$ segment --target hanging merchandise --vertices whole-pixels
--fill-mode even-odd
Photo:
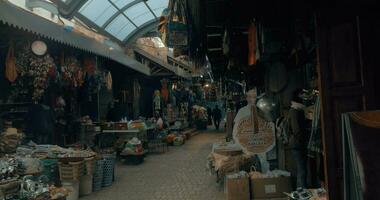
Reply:
[[[233,128],[233,137],[236,143],[240,145],[244,151],[246,153],[251,155],[256,154],[260,156],[266,156],[266,152],[270,151],[275,145],[274,124],[271,122],[265,121],[265,119],[259,116],[256,106],[256,99],[257,95],[256,90],[251,90],[247,92],[247,97],[248,105],[240,109],[237,114],[234,120],[235,124]],[[265,159],[261,159],[263,163]]]
[[[108,72],[106,76],[106,86],[108,90],[112,90],[112,76],[110,72]]]
[[[267,88],[270,92],[277,93],[278,93],[285,89],[288,83],[288,75],[287,70],[284,64],[280,62],[276,61],[268,64],[267,67],[266,79],[267,83],[266,84],[268,88]]]
[[[187,25],[186,8],[186,1],[184,0],[170,0],[169,5],[169,13],[167,25],[168,32],[167,35],[167,43],[168,47],[183,46],[187,46],[188,44],[188,29]]]
[[[78,60],[73,56],[70,56],[66,58],[63,57],[63,65],[61,66],[62,78],[66,83],[66,85],[77,87],[82,85],[84,81],[83,73]]]
[[[87,56],[84,59],[84,70],[87,74],[91,75],[95,75],[94,74],[96,70],[95,62],[91,57]]]
[[[137,119],[140,115],[140,99],[141,87],[138,80],[136,79],[134,79],[133,88],[133,111],[135,119]]]
[[[251,23],[248,29],[248,50],[249,48],[248,55],[248,65],[255,65],[257,61],[259,56],[258,43],[258,34],[257,25],[255,22],[251,22]]]
[[[161,82],[161,95],[163,99],[165,104],[167,104],[169,99],[168,83],[168,80],[166,79],[162,79]]]
[[[224,32],[223,39],[223,54],[225,55],[229,55],[230,51],[230,36],[228,32],[227,27]]]
[[[8,53],[6,59],[5,72],[5,76],[8,81],[13,82],[17,79],[18,75],[17,73],[16,60],[14,54],[14,48],[12,43],[9,48]]]
[[[43,97],[44,93],[47,88],[49,84],[49,74],[55,66],[53,58],[48,54],[42,57],[34,55],[31,51],[30,46],[28,45],[18,54],[16,62],[17,68],[20,73],[18,80],[14,86],[13,84],[13,90],[11,96],[11,100],[22,100],[27,102],[31,95],[33,102],[37,102]]]
[[[162,12],[162,13],[159,19],[159,24],[157,29],[161,35],[161,39],[164,44],[167,44],[167,40],[166,42],[167,36],[167,26],[169,13],[169,9],[167,8],[165,8]]]
[[[155,90],[154,94],[153,101],[154,114],[160,114],[161,110],[161,95],[159,90]]]

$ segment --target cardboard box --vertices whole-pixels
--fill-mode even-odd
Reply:
[[[282,198],[287,196],[283,193],[286,192],[288,193],[292,191],[291,181],[290,177],[280,177],[276,178],[263,178],[251,179],[251,190],[252,196],[251,194],[252,199],[256,200],[256,199],[277,198]]]
[[[227,199],[228,200],[248,200],[251,198],[250,197],[249,176],[242,177],[236,178],[231,178],[227,175],[226,181]]]

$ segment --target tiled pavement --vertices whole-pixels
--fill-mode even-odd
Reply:
[[[212,143],[222,139],[225,134],[206,132],[197,135],[188,140],[185,145],[178,147],[170,147],[169,153],[150,155],[145,158],[144,164],[136,166],[118,164],[116,168],[116,180],[111,187],[105,188],[88,196],[82,197],[81,200],[224,200],[225,196],[218,186],[215,181],[215,177],[210,175],[206,170],[206,159],[211,150]]]

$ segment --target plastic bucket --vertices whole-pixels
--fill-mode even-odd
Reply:
[[[80,178],[79,189],[79,195],[82,196],[91,194],[92,192],[93,176],[91,175],[85,175]]]
[[[79,198],[79,182],[77,181],[63,181],[62,184],[62,186],[70,191],[69,195],[66,198],[66,200],[78,200]]]

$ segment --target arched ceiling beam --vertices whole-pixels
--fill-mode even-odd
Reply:
[[[136,29],[127,36],[128,37],[123,40],[123,43],[127,45],[131,44],[131,43],[144,35],[149,32],[156,29],[159,23],[158,19],[153,19],[149,21],[148,21],[140,26],[138,29]]]
[[[136,0],[124,6],[123,8],[119,9],[118,8],[114,3],[110,1],[109,2],[117,9],[118,9],[118,12],[117,12],[108,19],[102,27],[104,30],[117,16],[118,18],[119,14],[123,14],[129,21],[137,27],[133,22],[133,21],[129,19],[129,18],[125,16],[124,11],[133,6],[141,2],[143,2],[143,0]]]

